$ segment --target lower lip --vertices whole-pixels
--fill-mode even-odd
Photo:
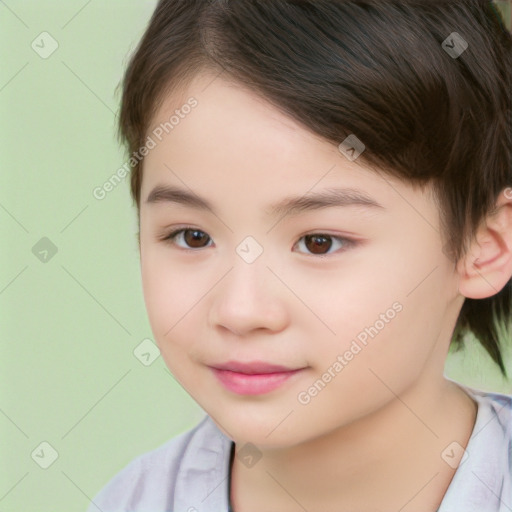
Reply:
[[[249,374],[239,373],[231,371],[212,368],[215,375],[223,385],[227,389],[235,393],[245,395],[257,395],[267,393],[278,388],[289,379],[301,371],[302,369],[292,371],[262,374]]]

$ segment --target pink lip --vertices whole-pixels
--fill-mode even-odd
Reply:
[[[243,363],[239,362],[231,361],[224,364],[215,365],[212,369],[215,375],[224,386],[229,390],[238,394],[251,395],[263,394],[271,391],[277,388],[294,375],[305,368],[294,369],[262,362]]]
[[[234,372],[248,374],[263,374],[293,371],[296,369],[283,366],[267,363],[260,361],[247,362],[229,361],[225,363],[211,365],[215,368],[221,370],[227,370]]]

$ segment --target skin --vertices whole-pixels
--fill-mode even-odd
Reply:
[[[422,191],[366,167],[361,159],[351,162],[335,146],[318,137],[249,91],[206,72],[198,75],[185,89],[168,96],[153,119],[152,127],[165,121],[193,95],[199,105],[146,156],[141,192],[140,249],[143,288],[150,324],[164,360],[176,379],[236,444],[237,451],[250,441],[262,456],[252,468],[233,457],[231,499],[235,512],[278,510],[282,512],[436,511],[455,472],[440,456],[453,440],[466,447],[476,419],[477,405],[460,387],[444,378],[443,370],[453,328],[465,297],[482,298],[496,294],[512,276],[512,194],[501,194],[498,213],[484,223],[467,257],[454,265],[443,253],[438,210],[429,187]],[[238,395],[224,388],[208,366],[230,360],[247,361],[259,360],[304,370],[273,392],[255,396]],[[368,210],[352,206],[312,211],[279,219],[264,216],[266,207],[286,197],[321,191],[336,185],[362,189],[385,208]],[[326,372],[365,327],[370,327],[397,301],[403,308],[307,405],[296,398]],[[215,214],[175,203],[144,204],[149,193],[158,184],[177,185],[211,201]],[[349,237],[361,243],[350,247],[335,238],[321,246],[327,255],[318,256],[302,236],[315,233]],[[189,250],[182,235],[169,242],[160,239],[186,225],[205,233],[204,241]],[[235,250],[247,235],[256,239],[264,253],[248,265]]]

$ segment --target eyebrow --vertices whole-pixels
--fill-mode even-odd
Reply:
[[[323,191],[309,194],[298,197],[288,197],[264,210],[266,215],[274,217],[278,216],[295,215],[308,211],[337,207],[357,206],[367,209],[386,209],[382,205],[363,191],[352,188],[330,188]],[[175,203],[202,210],[208,210],[216,215],[215,209],[209,201],[187,190],[167,185],[156,185],[145,200],[146,204],[169,203]]]

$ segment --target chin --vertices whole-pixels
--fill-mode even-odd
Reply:
[[[246,443],[251,443],[262,448],[281,448],[297,444],[302,441],[299,431],[292,421],[287,429],[282,426],[287,420],[280,424],[284,417],[277,418],[273,415],[268,415],[255,420],[248,418],[241,419],[240,415],[238,414],[231,417],[211,416],[213,420],[224,434],[238,444],[243,445]],[[221,426],[216,422],[214,418],[220,418]],[[229,431],[224,430],[223,427]]]

